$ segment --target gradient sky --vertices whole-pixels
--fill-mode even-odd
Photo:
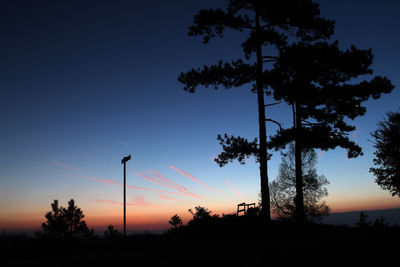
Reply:
[[[198,10],[226,6],[226,1],[19,1],[0,1],[0,123],[0,230],[38,229],[53,200],[58,199],[64,207],[72,197],[84,211],[89,227],[102,230],[110,223],[120,227],[122,223],[122,157],[132,153],[132,160],[127,163],[128,230],[137,230],[167,228],[170,217],[176,213],[187,220],[189,216],[188,209],[200,205],[220,214],[234,212],[239,202],[257,202],[260,182],[257,164],[251,158],[246,165],[234,163],[221,168],[212,160],[222,150],[215,136],[225,133],[252,138],[258,135],[256,96],[246,87],[227,90],[200,89],[195,95],[185,92],[177,80],[178,74],[194,67],[242,57],[241,44],[244,35],[228,32],[224,38],[212,40],[209,45],[203,45],[200,38],[187,37],[187,29]],[[378,1],[336,1],[320,0],[322,15],[336,20],[335,38],[345,48],[353,44],[360,48],[372,48],[374,59],[372,67],[376,74],[387,76],[397,88],[391,93],[378,100],[366,102],[367,114],[352,122],[358,129],[349,135],[363,148],[364,156],[356,159],[346,159],[346,151],[340,149],[319,153],[318,172],[325,175],[329,181],[327,202],[334,211],[344,211],[400,207],[400,200],[379,188],[368,170],[372,166],[373,150],[370,134],[388,111],[398,110],[400,97],[399,88],[400,36],[399,2],[390,0]],[[292,121],[288,106],[280,105],[268,109],[266,115],[287,125]],[[269,163],[270,180],[276,177],[280,159],[278,152]],[[269,133],[277,131],[275,126],[267,124]]]

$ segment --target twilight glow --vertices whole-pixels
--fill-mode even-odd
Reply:
[[[180,73],[195,67],[243,57],[241,45],[243,35],[229,32],[222,38],[214,38],[205,46],[199,38],[187,36],[187,27],[192,24],[194,15],[202,8],[225,7],[225,1],[96,1],[96,9],[85,1],[8,1],[2,8],[0,20],[5,27],[1,27],[0,94],[0,231],[21,231],[32,232],[39,229],[55,198],[64,207],[71,198],[82,209],[89,227],[102,233],[110,223],[120,230],[122,225],[123,181],[121,159],[132,153],[132,158],[127,164],[127,219],[129,231],[167,229],[170,217],[177,213],[186,223],[191,217],[188,210],[200,205],[218,214],[235,212],[238,203],[257,203],[260,190],[259,166],[252,158],[243,165],[235,162],[221,168],[212,160],[222,151],[216,135],[225,133],[252,139],[258,136],[257,98],[249,86],[224,90],[201,88],[194,94],[186,93],[177,79]],[[317,171],[329,180],[328,196],[324,199],[334,212],[400,208],[400,199],[379,188],[369,170],[373,163],[374,150],[370,135],[386,112],[398,110],[400,95],[400,52],[400,36],[396,33],[400,27],[399,1],[338,1],[319,1],[322,15],[336,20],[335,37],[345,47],[356,46],[363,49],[371,48],[374,58],[372,68],[377,75],[387,76],[396,87],[392,93],[366,103],[367,113],[351,122],[357,129],[348,136],[362,147],[365,156],[354,159],[347,159],[345,150],[318,151]],[[269,107],[265,113],[288,128],[292,122],[290,107],[283,104]],[[270,151],[273,155],[268,163],[269,180],[276,179],[282,155],[278,152]],[[267,124],[267,134],[272,135],[277,130],[275,125]],[[269,95],[265,103],[275,102]]]

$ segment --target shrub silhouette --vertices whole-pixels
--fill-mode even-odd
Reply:
[[[42,223],[41,227],[43,232],[36,232],[37,236],[42,237],[67,238],[88,238],[93,237],[93,230],[89,230],[85,220],[83,220],[84,216],[83,211],[75,205],[75,202],[72,198],[68,203],[68,207],[66,208],[59,206],[57,199],[51,204],[52,210],[46,213],[45,217],[47,221]]]
[[[109,225],[107,228],[107,229],[104,233],[104,239],[109,239],[107,240],[114,239],[118,239],[122,238],[122,234],[116,229],[115,229],[113,225]]]
[[[374,223],[373,222],[373,227],[378,228],[384,228],[389,226],[388,222],[386,220],[382,215],[380,218],[376,219]]]

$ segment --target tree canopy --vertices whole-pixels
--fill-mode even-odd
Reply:
[[[374,146],[376,150],[374,153],[375,157],[373,160],[375,167],[370,168],[370,170],[376,177],[375,182],[382,188],[389,191],[392,195],[400,197],[400,111],[396,112],[388,112],[385,119],[379,122],[377,129],[370,134],[374,139]]]
[[[373,57],[371,49],[362,50],[352,46],[346,50],[340,50],[338,41],[328,42],[324,40],[312,43],[297,43],[280,49],[280,56],[277,60],[272,71],[267,74],[272,84],[275,99],[284,101],[289,104],[298,106],[300,111],[295,114],[302,123],[295,127],[282,130],[272,138],[273,144],[277,146],[289,143],[295,140],[296,136],[301,138],[303,148],[333,149],[339,146],[348,150],[348,157],[356,157],[362,154],[362,148],[348,138],[348,133],[355,130],[355,126],[349,124],[346,119],[354,119],[365,114],[366,108],[362,103],[370,98],[377,99],[384,93],[391,93],[393,86],[388,78],[380,76],[376,76],[370,79],[357,82],[353,80],[361,75],[369,75],[373,73],[371,66]]]

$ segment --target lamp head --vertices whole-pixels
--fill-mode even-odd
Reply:
[[[131,159],[131,155],[129,155],[125,157],[121,160],[121,164],[123,164]]]

